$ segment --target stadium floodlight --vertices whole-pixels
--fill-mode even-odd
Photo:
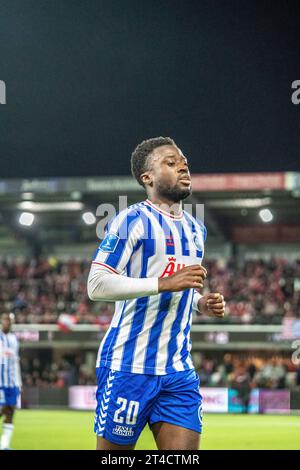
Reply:
[[[31,226],[34,220],[34,214],[27,212],[22,212],[19,218],[19,223],[24,226]]]
[[[96,219],[93,213],[91,212],[86,212],[82,214],[82,218],[85,223],[85,224],[90,225],[94,224],[96,221]]]
[[[270,209],[262,209],[259,211],[259,215],[262,221],[265,223],[271,222],[273,219],[273,215]]]
[[[18,209],[20,209],[35,212],[47,212],[76,211],[81,211],[84,207],[83,203],[78,201],[72,201],[50,202],[41,202],[27,201],[23,201],[17,204]]]
[[[23,192],[21,196],[23,200],[32,200],[34,197],[34,193],[32,192]]]
[[[209,207],[220,208],[255,208],[262,207],[268,205],[272,203],[272,199],[269,197],[263,197],[261,198],[238,198],[230,199],[232,198],[221,200],[217,199],[215,200],[205,202]]]

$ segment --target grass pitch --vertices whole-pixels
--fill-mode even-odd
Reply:
[[[300,449],[300,416],[240,415],[227,415],[207,414],[204,418],[204,427],[202,436],[201,449],[296,449]],[[15,430],[12,443],[13,449],[20,450],[49,450],[95,449],[95,437],[93,433],[93,413],[76,411],[28,410],[17,410],[15,417]],[[146,427],[137,444],[136,449],[151,450],[156,448],[150,429]]]

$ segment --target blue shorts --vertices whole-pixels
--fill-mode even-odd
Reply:
[[[190,370],[157,376],[153,375],[136,374],[116,371],[103,367],[96,368],[98,387],[96,394],[97,404],[95,419],[94,432],[115,444],[127,445],[135,443],[147,423],[151,425],[157,422],[165,422],[177,425],[201,433],[202,427],[202,397],[199,390],[199,378],[194,369]]]
[[[17,387],[0,387],[0,406],[16,406],[18,397],[20,392],[19,388]]]

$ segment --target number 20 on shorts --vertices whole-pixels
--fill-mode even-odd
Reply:
[[[126,412],[126,417],[125,424],[130,425],[135,425],[136,423],[139,407],[139,402],[135,401],[129,401],[129,405],[127,399],[120,397],[118,397],[117,402],[118,405],[122,405],[115,411],[114,418],[114,422],[116,423],[123,424],[125,419],[122,415],[123,412]]]

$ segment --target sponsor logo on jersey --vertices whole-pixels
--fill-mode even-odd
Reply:
[[[134,436],[134,431],[131,427],[127,426],[120,425],[116,425],[116,426],[112,431],[112,433],[117,435],[126,437],[130,437]]]
[[[172,234],[170,234],[166,239],[166,245],[169,246],[174,246],[174,240]]]
[[[167,277],[173,275],[176,271],[184,268],[185,266],[185,264],[181,263],[177,263],[175,257],[172,257],[168,258],[169,263],[168,263],[161,276],[163,279],[163,277]]]

